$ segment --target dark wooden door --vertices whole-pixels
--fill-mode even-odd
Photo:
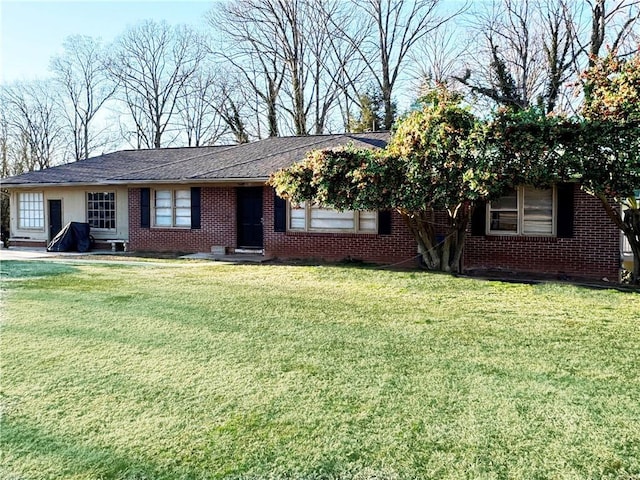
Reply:
[[[259,249],[263,248],[263,187],[239,187],[237,190],[237,211],[238,217],[237,221],[238,229],[238,248],[250,248]]]
[[[63,226],[62,223],[62,204],[61,200],[48,200],[49,220],[49,240],[51,240],[59,233]]]

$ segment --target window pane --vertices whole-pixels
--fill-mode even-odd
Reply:
[[[175,199],[176,197],[175,203],[176,207],[183,207],[190,208],[191,204],[191,199],[190,190],[179,190],[175,192]]]
[[[491,211],[491,217],[490,230],[494,231],[517,232],[517,221],[518,219],[517,212],[499,211],[501,212]]]
[[[304,230],[306,226],[306,213],[305,204],[296,206],[292,204],[289,211],[290,215],[290,220],[289,229],[295,229]]]
[[[517,190],[512,190],[504,196],[498,199],[491,202],[491,210],[517,210],[518,207],[517,202]]]
[[[156,191],[155,196],[155,208],[172,208],[172,196],[171,191]]]
[[[553,234],[553,193],[552,189],[535,189],[531,187],[524,187],[524,204],[523,233],[528,234]]]
[[[377,211],[360,211],[359,214],[359,231],[362,232],[373,233],[377,233]]]
[[[191,223],[191,212],[190,208],[176,208],[176,221],[175,226],[190,227]]]
[[[172,225],[171,221],[171,217],[158,217],[156,222],[156,226],[161,227],[171,227]]]
[[[87,220],[91,227],[97,229],[115,229],[115,224],[116,213],[115,210],[115,192],[87,192]]]
[[[354,211],[347,211],[341,212],[334,210],[321,208],[314,206],[311,209],[311,217],[310,228],[320,230],[354,230],[355,226],[354,219]]]
[[[27,193],[20,193],[18,200],[19,211],[18,212],[18,223],[20,228],[40,229],[44,228],[44,208],[43,193],[39,192],[31,192]]]
[[[169,208],[165,207],[159,208],[156,205],[155,214],[155,224],[158,226],[172,226],[172,210],[169,204]]]
[[[176,198],[176,207],[185,208],[190,208],[191,203],[190,199],[178,198]]]

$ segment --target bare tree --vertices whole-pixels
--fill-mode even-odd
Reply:
[[[636,0],[585,0],[591,10],[591,27],[588,44],[578,36],[579,52],[588,52],[589,62],[589,67],[594,66],[595,58],[599,56],[603,45],[608,41],[610,50],[621,56],[625,56],[635,51],[636,45],[627,41],[640,21],[640,1]]]
[[[247,131],[246,125],[240,112],[239,106],[230,97],[226,97],[226,101],[222,107],[224,113],[222,115],[226,123],[229,127],[237,144],[249,143],[249,135]]]
[[[494,0],[490,8],[474,12],[474,18],[471,29],[473,35],[484,40],[480,42],[474,56],[477,62],[473,68],[478,78],[471,79],[471,68],[461,77],[453,77],[469,87],[472,92],[489,98],[497,103],[517,108],[524,108],[531,104],[540,90],[544,75],[541,35],[539,31],[534,0]]]
[[[94,126],[94,120],[107,101],[114,95],[117,85],[109,78],[108,73],[105,69],[105,52],[99,41],[87,36],[73,36],[68,38],[63,42],[64,53],[53,58],[51,62],[51,69],[54,74],[54,79],[62,88],[67,119],[72,133],[75,161],[88,158],[92,152],[106,144],[105,138],[101,134],[104,128],[100,129]]]
[[[0,104],[0,178],[5,178],[13,174],[9,159],[9,126],[4,105]],[[8,246],[7,242],[9,237],[10,225],[10,211],[9,192],[5,189],[0,189],[0,235],[3,247]],[[0,96],[0,103],[2,100]]]
[[[460,72],[469,53],[470,40],[460,33],[462,27],[453,20],[432,31],[418,42],[409,56],[410,60],[408,69],[417,83],[415,89],[420,97],[431,91],[439,85],[446,85],[448,89],[453,91],[459,86],[459,82],[454,81],[453,77]]]
[[[5,178],[13,174],[12,168],[10,164],[9,155],[9,147],[10,143],[9,134],[9,123],[7,117],[7,110],[4,104],[4,96],[0,96],[0,170],[0,178]]]
[[[481,38],[473,55],[474,60],[464,75],[453,77],[468,86],[472,92],[500,104],[520,108],[538,104],[548,112],[573,109],[575,101],[574,85],[580,82],[580,74],[601,52],[603,45],[607,44],[621,55],[629,48],[634,28],[639,23],[638,0],[588,0],[584,2],[575,2],[568,0],[494,0],[490,9],[485,8],[475,11],[470,30],[475,38]]]
[[[326,129],[333,111],[338,108],[338,98],[344,90],[348,80],[358,75],[351,74],[355,52],[353,47],[346,48],[342,31],[353,15],[345,8],[344,3],[337,0],[237,0],[220,5],[219,9],[210,11],[209,20],[211,25],[222,30],[227,40],[223,55],[244,76],[245,82],[251,86],[255,95],[263,104],[269,136],[277,136],[283,127],[298,135],[305,135],[311,132],[323,133]]]
[[[365,70],[364,64],[359,57],[356,50],[344,35],[345,28],[350,26],[349,31],[356,35],[354,28],[358,22],[353,19],[352,12],[345,3],[338,0],[307,0],[300,13],[304,19],[300,24],[306,48],[302,61],[306,74],[303,91],[306,99],[305,110],[305,120],[311,120],[310,132],[321,134],[327,131],[333,111],[339,108],[339,98],[346,93],[352,100],[359,98],[360,83]]]
[[[340,112],[341,124],[338,128],[349,131],[354,118],[367,106],[362,104],[361,100],[367,96],[372,87],[366,63],[362,57],[360,47],[369,35],[369,20],[362,15],[355,14],[350,3],[338,0],[332,3],[321,0],[315,0],[318,11],[322,12],[322,17],[319,23],[327,26],[326,31],[315,43],[319,48],[330,51],[323,61],[324,71],[330,80],[330,101],[336,103],[331,105],[330,109],[336,108]],[[329,128],[334,115],[327,115],[324,124],[325,130]],[[315,82],[316,88],[321,87],[321,82]],[[324,103],[329,106],[329,101]]]
[[[218,74],[214,74],[211,69],[200,70],[187,81],[183,92],[177,102],[179,130],[186,134],[188,146],[195,146],[212,145],[219,141],[225,134],[227,130],[225,123],[217,111],[217,106],[220,102],[222,95],[222,87],[223,81]]]
[[[17,171],[27,171],[40,170],[65,161],[65,144],[63,114],[60,110],[54,87],[50,82],[39,81],[35,82],[18,84],[2,88],[2,103],[6,108],[6,122],[15,146],[13,168]]]
[[[236,0],[236,1],[222,4],[208,13],[208,21],[212,27],[220,30],[225,36],[227,41],[218,52],[243,78],[252,91],[265,105],[268,137],[279,136],[278,102],[286,68],[278,53],[278,29],[277,20],[271,16],[268,1],[266,8],[262,8],[262,0]],[[236,111],[236,101],[231,109]],[[236,115],[231,114],[230,119]]]
[[[160,148],[166,131],[176,110],[178,99],[183,95],[188,81],[198,69],[205,55],[203,40],[192,30],[184,26],[172,28],[166,23],[147,21],[126,31],[116,43],[114,55],[109,63],[109,71],[120,86],[120,98],[124,103],[134,124],[135,140],[136,147]]]
[[[221,117],[237,144],[248,143],[250,138],[247,123],[247,115],[243,114],[246,109],[247,101],[239,81],[227,77],[226,81],[221,82],[220,87],[220,93],[218,101],[213,104],[217,114]],[[258,139],[259,137],[259,130],[258,128]]]
[[[394,118],[393,93],[410,51],[419,40],[461,12],[464,8],[446,15],[440,15],[437,10],[440,0],[352,0],[353,10],[368,18],[367,37],[363,42],[353,36],[349,32],[345,32],[365,63],[373,79],[382,93],[385,111],[384,128],[391,128]]]
[[[560,100],[567,100],[565,85],[572,76],[572,65],[573,59],[572,48],[575,43],[575,36],[571,24],[571,15],[564,0],[560,1],[550,0],[541,1],[537,4],[540,17],[540,23],[542,31],[547,33],[542,35],[542,46],[544,55],[545,81],[544,86],[545,90],[541,96],[547,113],[553,112],[557,107]]]

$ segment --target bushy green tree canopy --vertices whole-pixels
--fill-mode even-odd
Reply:
[[[635,55],[625,60],[618,59],[612,54],[594,62],[593,67],[583,74],[586,81],[586,100],[582,112],[586,126],[579,141],[583,148],[581,171],[581,183],[586,191],[600,199],[606,211],[614,222],[624,233],[628,240],[635,257],[634,269],[632,278],[635,283],[640,283],[640,205],[636,196],[640,186],[640,48]]]
[[[395,209],[402,215],[416,239],[425,264],[428,268],[449,271],[458,270],[470,216],[477,201],[496,199],[508,189],[523,184],[541,188],[568,181],[579,182],[586,192],[599,198],[608,214],[629,240],[636,258],[640,258],[640,213],[633,193],[640,185],[640,54],[626,61],[609,58],[599,60],[585,75],[589,91],[582,116],[570,117],[546,114],[541,108],[514,109],[502,108],[489,121],[480,121],[463,107],[459,96],[440,88],[421,100],[420,107],[399,120],[387,148],[381,151],[347,149],[310,152],[305,160],[274,175],[271,181],[279,195],[295,202],[313,201],[338,209]],[[438,211],[446,212],[446,224],[438,225],[435,216]],[[640,280],[637,261],[634,276]]]
[[[473,201],[483,195],[483,184],[474,177],[475,173],[483,170],[475,165],[481,158],[476,153],[474,137],[477,133],[478,121],[469,111],[460,105],[461,98],[444,90],[440,90],[423,99],[420,109],[410,113],[399,121],[388,147],[383,152],[351,148],[310,152],[305,160],[290,168],[276,173],[271,180],[278,194],[295,202],[312,201],[338,209],[394,209],[400,213],[415,236],[426,265],[431,269],[458,270],[459,262]],[[448,223],[438,229],[435,213],[439,209],[448,213]],[[444,233],[444,240],[437,241],[438,231]]]

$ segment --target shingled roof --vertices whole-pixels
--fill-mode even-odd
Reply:
[[[64,165],[7,178],[2,180],[2,187],[28,186],[134,184],[180,182],[208,183],[230,181],[266,181],[270,174],[303,159],[307,152],[317,149],[329,149],[351,144],[359,148],[383,148],[390,137],[388,132],[374,132],[372,133],[324,135],[292,137],[275,137],[245,144],[230,146],[169,148],[149,150],[123,150]]]

